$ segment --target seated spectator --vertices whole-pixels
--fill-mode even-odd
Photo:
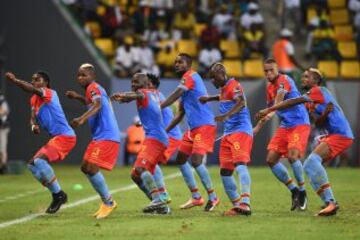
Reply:
[[[220,34],[216,26],[214,26],[210,24],[208,24],[205,29],[201,32],[200,39],[201,44],[204,45],[208,45],[219,46],[220,38]]]
[[[249,30],[251,25],[254,24],[260,25],[262,28],[264,22],[263,18],[259,11],[259,6],[257,3],[251,2],[248,6],[248,11],[244,13],[241,17],[240,22],[243,29]]]
[[[235,30],[233,20],[233,16],[227,12],[227,6],[223,4],[220,8],[220,11],[214,15],[212,22],[212,25],[216,27],[219,31],[221,35],[223,38],[234,39],[236,38],[235,34]]]
[[[159,76],[160,74],[159,68],[155,63],[153,52],[149,46],[148,45],[147,41],[143,39],[141,42],[139,49],[138,47],[139,63],[139,67],[141,72],[147,73],[151,73],[155,75]]]
[[[245,60],[251,58],[251,53],[256,53],[260,54],[266,59],[268,55],[268,50],[265,45],[265,36],[263,31],[259,29],[258,30],[258,25],[252,24],[250,30],[246,30],[243,35],[244,44],[243,55],[242,57],[244,61]]]
[[[337,51],[337,46],[336,42],[333,37],[334,37],[334,31],[331,26],[327,21],[323,20],[321,21],[320,22],[320,26],[314,32],[314,42],[311,48],[311,53],[315,56],[317,60],[332,59],[333,59],[339,62],[341,61],[341,56],[338,50]]]
[[[178,31],[180,34],[180,38],[184,39],[188,39],[192,36],[190,34],[192,33],[196,22],[194,14],[190,12],[186,9],[184,9],[177,13],[176,13],[173,25],[174,31]]]
[[[301,17],[300,0],[281,0],[280,3],[281,8],[282,12],[281,17],[281,27],[284,28],[292,29],[295,31],[296,35],[301,35],[301,29],[302,31],[301,24]],[[291,24],[289,24],[291,21],[292,25],[293,26],[288,26]]]
[[[170,45],[172,44],[168,44],[158,53],[157,58],[157,63],[159,66],[163,77],[173,77],[174,75],[174,62],[177,55],[176,51],[174,50],[174,46]]]
[[[208,44],[200,51],[198,60],[199,64],[198,72],[204,77],[207,75],[209,68],[213,63],[218,62],[222,60],[221,52],[215,47],[211,44]]]
[[[163,40],[169,39],[169,33],[163,29],[158,29],[160,28],[156,25],[158,24],[152,24],[149,29],[146,29],[143,35],[143,39],[145,39],[148,43],[149,47],[153,49],[153,51],[157,52],[159,50],[160,46],[160,42]]]
[[[140,70],[139,65],[139,57],[137,47],[133,46],[134,42],[133,38],[129,36],[127,36],[124,40],[124,45],[119,46],[117,50],[116,51],[115,61],[116,61],[114,68],[115,70],[115,74],[119,77],[123,78],[132,76],[132,75]]]
[[[133,19],[134,23],[133,26],[136,33],[141,34],[152,24],[156,24],[156,13],[151,7],[147,0],[142,0],[139,2],[139,6],[133,15]]]

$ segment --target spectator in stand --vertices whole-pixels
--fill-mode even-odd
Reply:
[[[220,6],[220,8],[219,12],[215,14],[212,21],[212,25],[216,27],[219,31],[222,37],[224,38],[231,39],[236,39],[235,30],[233,19],[233,16],[229,13],[228,12],[227,5],[224,4]]]
[[[157,25],[158,24],[152,24],[149,29],[146,29],[143,35],[143,39],[145,39],[148,43],[149,47],[155,52],[157,52],[160,48],[160,42],[163,40],[169,39],[170,36],[168,32],[163,29],[159,29]]]
[[[201,44],[204,45],[208,45],[219,46],[220,38],[220,34],[216,26],[210,25],[212,24],[207,24],[205,29],[201,32],[200,39]]]
[[[300,0],[281,0],[279,6],[281,14],[281,26],[283,29],[286,28],[291,29],[291,28],[295,31],[296,35],[301,35],[301,29],[302,31],[301,22],[301,15]],[[290,22],[292,22],[293,28],[290,26]]]
[[[174,61],[177,55],[176,51],[174,50],[174,46],[170,43],[169,43],[158,53],[157,58],[157,62],[159,66],[163,77],[172,77],[174,76],[173,71],[174,73]]]
[[[140,151],[143,143],[145,139],[145,133],[141,122],[138,116],[135,116],[133,120],[133,125],[129,126],[127,129],[126,147],[125,156],[125,165],[133,165],[133,164],[136,159],[137,155]]]
[[[151,8],[151,4],[146,0],[142,0],[139,2],[139,6],[138,8],[135,12],[133,16],[133,20],[134,22],[133,26],[135,31],[135,33],[142,34],[144,33],[145,29],[149,28],[149,26],[156,23],[156,12]]]
[[[133,38],[129,36],[127,36],[124,40],[124,45],[119,46],[117,50],[116,51],[116,55],[115,59],[116,63],[114,67],[116,75],[121,78],[128,77],[132,76],[132,75],[140,70],[139,65],[139,57],[137,47],[133,46],[134,42]]]
[[[261,54],[265,60],[268,56],[268,49],[266,48],[265,41],[265,37],[264,33],[256,24],[252,24],[250,28],[250,30],[246,30],[243,35],[244,44],[243,55],[242,57],[244,61],[245,60],[250,58],[252,53],[256,53]]]
[[[160,75],[160,71],[158,66],[155,63],[153,52],[149,46],[148,45],[147,41],[144,39],[142,39],[140,45],[139,49],[138,47],[139,63],[139,67],[141,72],[146,73],[150,73],[155,75],[158,76]]]
[[[256,3],[252,2],[250,3],[249,3],[247,12],[246,12],[241,16],[240,23],[241,23],[241,27],[247,30],[249,30],[251,25],[254,24],[260,25],[262,29],[264,21],[262,16],[259,11],[259,5]]]
[[[0,92],[0,174],[2,174],[6,173],[7,159],[7,150],[8,134],[10,130],[10,126],[8,120],[9,111],[9,107],[4,95],[3,95],[1,91]]]
[[[189,9],[184,8],[179,12],[176,13],[175,18],[173,25],[174,31],[180,33],[174,33],[172,34],[176,35],[180,34],[180,39],[189,39],[191,36],[191,34],[196,23],[195,17],[193,13],[188,10]]]
[[[216,62],[220,62],[222,59],[221,52],[211,44],[208,44],[200,51],[198,60],[199,64],[198,72],[199,72],[201,76],[205,77],[207,74],[211,65]]]
[[[274,58],[278,65],[280,71],[291,76],[293,76],[294,73],[297,67],[301,69],[304,69],[297,61],[295,57],[295,51],[294,46],[292,42],[293,33],[290,30],[286,29],[282,29],[280,33],[280,37],[279,40],[277,40],[273,46],[273,52]]]
[[[153,6],[156,11],[157,16],[165,19],[165,27],[166,31],[169,31],[170,30],[173,19],[174,8],[174,4],[173,0],[153,0]]]

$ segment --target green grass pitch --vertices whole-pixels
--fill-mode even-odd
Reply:
[[[252,216],[223,217],[222,212],[232,207],[222,187],[218,167],[211,167],[210,171],[217,191],[221,199],[221,205],[210,213],[204,212],[202,208],[195,208],[187,210],[179,210],[179,206],[189,199],[189,193],[181,177],[175,177],[166,181],[167,187],[172,197],[172,214],[168,216],[150,216],[142,214],[141,209],[149,203],[140,190],[128,186],[132,184],[129,176],[130,168],[117,168],[113,171],[105,174],[109,187],[115,189],[126,187],[112,196],[118,203],[118,207],[108,219],[96,220],[92,216],[99,206],[100,199],[81,204],[80,200],[94,196],[95,192],[82,174],[77,166],[62,166],[56,165],[55,170],[62,186],[69,196],[69,205],[77,201],[78,205],[62,209],[55,215],[42,215],[25,222],[5,227],[1,227],[6,222],[34,214],[44,212],[50,201],[50,194],[38,184],[28,172],[24,175],[0,176],[0,236],[0,240],[31,239],[55,240],[73,239],[77,240],[104,239],[191,239],[195,240],[206,239],[272,239],[276,240],[309,239],[323,240],[338,239],[360,239],[360,170],[347,168],[333,169],[327,170],[336,196],[341,206],[338,215],[326,218],[322,218],[313,216],[319,209],[321,202],[307,183],[309,202],[309,209],[304,212],[290,212],[290,195],[286,188],[278,182],[267,168],[250,168],[252,179]],[[166,176],[178,172],[177,168],[168,167],[163,169]],[[74,183],[83,185],[83,190],[73,190]],[[203,188],[199,186],[205,196]]]

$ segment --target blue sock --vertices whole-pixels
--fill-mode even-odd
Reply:
[[[304,163],[304,169],[310,180],[310,182],[314,190],[321,196],[322,200],[326,203],[331,201],[335,202],[336,201],[334,197],[334,195],[330,186],[327,174],[325,169],[322,165],[322,158],[318,155],[314,153],[311,153]]]
[[[160,193],[162,192],[166,192],[165,185],[163,177],[163,174],[161,169],[159,165],[156,165],[155,171],[153,177],[156,185]]]
[[[96,174],[92,175],[92,176],[88,174],[86,175],[91,183],[93,187],[100,196],[104,204],[111,206],[113,204],[112,197],[109,191],[104,177],[101,172],[97,172]]]
[[[275,164],[271,169],[274,174],[278,179],[280,181],[286,185],[287,186],[289,190],[292,190],[296,188],[296,187],[292,181],[292,180],[289,175],[286,167],[280,162],[279,162]]]
[[[144,171],[140,176],[144,185],[147,189],[149,193],[151,196],[152,200],[156,201],[160,201],[160,195],[157,187],[156,186],[154,179],[152,175],[149,171]]]
[[[251,180],[250,175],[248,169],[246,165],[239,165],[236,167],[236,171],[238,175],[241,188],[241,202],[250,205],[250,196]]]
[[[41,183],[42,183],[42,179],[40,171],[32,164],[28,164],[28,168],[31,172],[34,177]]]
[[[304,185],[304,181],[303,166],[300,160],[295,160],[291,165],[296,181],[297,179],[298,186],[300,191],[304,191],[305,189]]]
[[[149,192],[142,181],[140,182],[142,183],[138,183],[136,182],[137,185],[144,194],[151,200],[152,200],[151,196]]]
[[[196,167],[195,169],[199,176],[203,185],[207,191],[209,196],[209,199],[212,201],[217,199],[216,194],[213,188],[212,182],[208,171],[205,165],[203,163]]]
[[[49,189],[51,193],[59,193],[61,190],[61,188],[57,180],[54,172],[52,168],[46,160],[40,158],[36,158],[34,161],[34,165],[38,170],[40,172],[41,178],[42,183]]]
[[[198,199],[202,197],[201,196],[198,190],[195,178],[192,171],[191,165],[187,162],[179,166],[180,170],[186,183],[192,194],[192,198]]]
[[[240,196],[237,191],[237,186],[235,180],[233,176],[221,176],[222,182],[226,193],[232,203],[234,207],[238,206],[240,202]]]

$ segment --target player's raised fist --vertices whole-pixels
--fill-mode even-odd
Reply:
[[[123,101],[124,95],[119,93],[117,93],[113,94],[110,98],[112,99],[110,100],[117,101]]]
[[[73,91],[66,91],[65,94],[68,98],[73,99],[78,97],[79,95],[77,92]]]
[[[17,78],[16,77],[13,73],[9,72],[8,71],[5,75],[7,79],[7,80],[12,81],[13,81]]]
[[[34,124],[34,125],[31,126],[31,131],[35,134],[39,134],[40,133],[40,129],[39,125]]]
[[[263,118],[269,113],[271,112],[267,109],[262,109],[264,110],[260,110],[257,114],[256,112],[255,119],[258,120],[259,120]]]
[[[204,104],[205,103],[208,101],[208,97],[206,96],[201,96],[200,98],[199,96],[199,101]]]
[[[85,121],[81,118],[75,118],[71,121],[70,125],[74,128],[75,128],[83,124],[84,122]]]

